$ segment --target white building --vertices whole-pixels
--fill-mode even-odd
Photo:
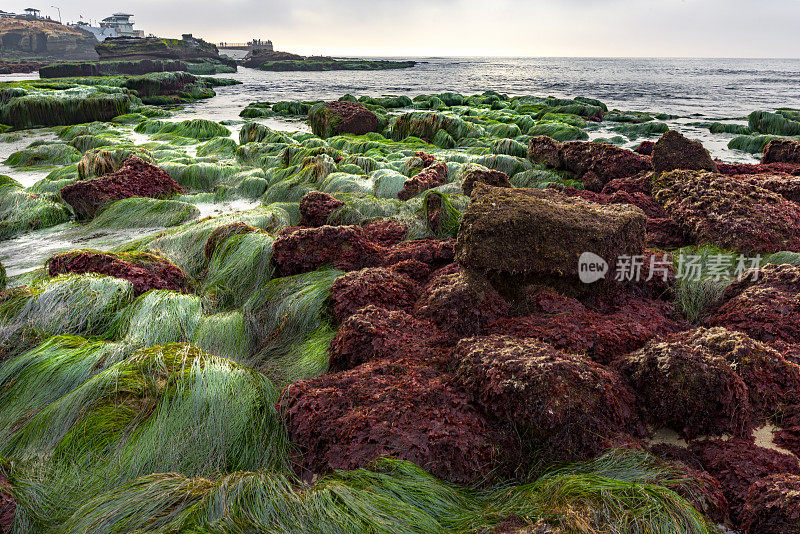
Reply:
[[[75,26],[87,31],[92,32],[98,41],[103,41],[110,37],[145,37],[143,30],[137,30],[133,28],[133,21],[130,20],[133,15],[125,13],[114,13],[113,15],[102,20],[97,27],[84,22],[78,22]]]

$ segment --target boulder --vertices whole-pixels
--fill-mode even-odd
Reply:
[[[407,360],[369,362],[347,371],[293,383],[284,390],[278,405],[284,414],[289,437],[303,455],[299,465],[308,473],[324,473],[334,469],[350,470],[367,466],[378,457],[390,456],[415,463],[438,477],[455,483],[470,484],[486,480],[499,465],[498,434],[484,417],[473,408],[464,394],[448,384],[448,377],[428,367]]]
[[[52,278],[60,274],[73,273],[79,274],[88,273],[96,273],[125,279],[131,282],[136,296],[154,289],[185,291],[190,287],[188,281],[182,270],[164,258],[146,253],[115,253],[87,250],[77,250],[54,255],[47,261],[48,273]]]
[[[303,196],[299,203],[300,217],[300,226],[316,227],[328,224],[328,218],[335,210],[345,205],[342,201],[337,199],[331,195],[318,191],[311,191]]]
[[[652,156],[653,148],[655,143],[651,141],[642,141],[634,150],[638,154],[646,156]]]
[[[120,37],[108,38],[94,47],[101,60],[200,60],[206,58],[218,60],[235,66],[235,62],[229,60],[224,62],[216,46],[203,40],[188,35],[181,39],[171,39],[155,37],[138,38],[132,37]]]
[[[366,239],[360,227],[354,226],[326,226],[314,228],[288,228],[279,234],[273,245],[273,259],[279,270],[281,276],[293,275],[312,271],[324,266],[329,265],[337,269],[348,271],[379,265],[382,248]]]
[[[719,172],[726,175],[766,174],[775,174],[800,175],[800,163],[776,163],[760,164],[724,163],[717,160],[716,164]]]
[[[121,168],[115,172],[107,174],[101,177],[76,182],[61,189],[61,198],[72,207],[78,217],[84,219],[93,217],[103,207],[111,202],[125,198],[136,197],[166,198],[183,192],[180,186],[163,170],[142,160],[135,156],[130,156],[124,162]]]
[[[579,273],[579,258],[586,252],[596,254],[613,267],[619,257],[642,254],[645,247],[646,215],[638,208],[623,204],[603,206],[553,190],[495,188],[482,184],[476,184],[470,205],[463,215],[456,245],[456,258],[465,268],[486,273],[528,274],[576,278]]]
[[[653,145],[651,158],[654,172],[659,173],[666,172],[678,169],[689,170],[703,170],[717,172],[716,164],[700,142],[688,139],[675,130],[669,130]]]
[[[369,305],[348,316],[342,323],[330,345],[330,365],[333,370],[348,370],[370,361],[381,360],[389,361],[403,359],[428,363],[441,359],[448,351],[443,345],[445,339],[433,323],[416,318],[401,310],[390,310],[372,305]]]
[[[502,319],[488,325],[485,329],[487,333],[509,335],[522,338],[535,338],[543,341],[562,351],[585,355],[600,363],[608,363],[623,355],[640,348],[651,339],[681,330],[683,326],[670,319],[671,306],[664,302],[641,299],[632,299],[619,306],[597,311],[588,308],[578,300],[561,295],[550,289],[544,289],[531,298],[527,305],[529,309],[527,315]]]
[[[740,436],[749,434],[753,427],[753,417],[746,384],[725,359],[716,355],[701,345],[694,345],[687,341],[684,334],[678,334],[651,341],[645,347],[614,362],[613,366],[623,375],[634,390],[650,422],[655,425],[670,427],[683,437],[689,439],[706,435],[732,434]]]
[[[465,337],[480,334],[486,325],[508,315],[509,306],[487,280],[476,274],[462,271],[452,273],[443,273],[433,277],[431,281],[422,291],[419,300],[415,303],[413,314],[417,317],[430,321],[437,325],[441,331],[449,335],[455,340]]]
[[[214,229],[209,236],[204,247],[204,255],[206,259],[210,260],[219,246],[231,236],[244,234],[262,232],[259,228],[247,224],[243,222],[239,221],[220,226]]]
[[[398,244],[405,239],[409,229],[409,225],[393,219],[378,219],[369,222],[363,228],[363,233],[368,240],[385,247],[390,247]]]
[[[554,168],[572,173],[592,191],[600,191],[608,182],[617,179],[635,176],[641,172],[651,170],[652,166],[648,157],[642,156],[632,151],[604,143],[573,141],[560,143],[546,136],[539,136],[531,139],[528,148],[528,158],[535,164],[542,163]]]
[[[374,305],[389,310],[398,310],[411,311],[417,298],[419,288],[411,278],[390,268],[376,267],[349,272],[336,279],[330,290],[331,304],[335,320],[340,322],[367,305]]]
[[[397,244],[385,249],[385,254],[383,258],[383,265],[394,265],[401,262],[412,260],[427,264],[430,268],[434,269],[442,267],[453,262],[455,253],[455,239],[421,239],[419,240],[406,241]]]
[[[766,164],[777,163],[800,164],[800,141],[785,139],[773,139],[765,146],[761,163]]]
[[[735,177],[753,186],[760,187],[776,193],[793,202],[800,202],[800,175],[794,175],[783,173],[773,174],[748,174]]]
[[[565,354],[535,339],[518,339],[508,336],[489,336],[462,339],[455,348],[452,358],[455,367],[453,382],[464,389],[473,401],[489,415],[509,423],[522,432],[523,441],[552,455],[554,459],[567,461],[597,456],[622,434],[642,435],[644,429],[640,423],[632,394],[617,374],[581,356]]]
[[[461,187],[464,195],[471,195],[473,189],[476,183],[483,183],[490,186],[512,188],[514,187],[506,174],[500,171],[484,169],[473,169],[464,176]]]
[[[333,136],[347,133],[361,135],[371,132],[378,131],[378,120],[377,115],[358,102],[342,101],[329,102],[317,104],[308,111],[308,121],[314,134],[324,139]]]
[[[776,252],[782,250],[800,250],[800,206],[771,191],[739,179],[712,172],[677,170],[660,174],[653,178],[654,198],[663,206],[670,217],[699,244],[708,244],[748,254]]]
[[[443,162],[436,162],[422,169],[419,173],[405,181],[403,187],[399,192],[397,197],[401,200],[408,200],[429,189],[443,185],[448,177],[448,170],[447,165]]]
[[[800,344],[800,324],[796,319],[800,313],[800,267],[788,264],[778,265],[769,264],[760,269],[754,281],[754,272],[745,273],[741,280],[735,281],[726,289],[721,306],[709,317],[708,324],[714,326],[722,326],[747,333],[752,338],[763,342],[772,343],[777,341],[792,344]]]
[[[800,466],[796,457],[779,451],[758,446],[751,439],[736,438],[727,440],[705,440],[690,443],[689,449],[701,462],[705,470],[719,481],[722,485],[731,510],[731,518],[736,528],[742,523],[744,510],[750,488],[757,481],[771,475],[780,474],[800,475]]]
[[[800,476],[793,474],[776,474],[755,481],[748,490],[742,516],[742,526],[748,534],[800,534]]]

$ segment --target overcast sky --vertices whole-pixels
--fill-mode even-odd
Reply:
[[[589,56],[800,57],[800,0],[411,0],[298,0],[286,1],[264,0],[47,0],[41,5],[34,0],[4,2],[0,9],[18,12],[29,6],[41,8],[43,14],[58,18],[54,5],[60,7],[63,20],[97,20],[118,11],[134,13],[136,28],[161,36],[177,37],[189,32],[213,42],[236,42],[258,38],[274,40],[276,49],[310,54],[428,56],[434,55]]]

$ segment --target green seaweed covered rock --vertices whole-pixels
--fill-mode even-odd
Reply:
[[[317,104],[308,111],[308,121],[314,134],[324,139],[333,136],[346,133],[361,135],[378,130],[378,116],[359,102],[339,101]]]

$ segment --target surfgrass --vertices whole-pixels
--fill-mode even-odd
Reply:
[[[17,185],[13,185],[0,190],[0,241],[13,237],[28,231],[36,230],[50,227],[67,222],[71,219],[71,213],[67,206],[61,202],[60,196],[56,193],[46,193],[28,192]]]
[[[456,486],[439,480],[410,462],[383,458],[364,469],[334,472],[310,484],[295,485],[291,478],[277,472],[233,473],[216,480],[192,478],[169,473],[150,475],[103,494],[82,505],[63,527],[69,531],[227,532],[231,531],[286,532],[325,534],[368,532],[379,534],[466,533],[493,531],[495,526],[511,518],[533,525],[560,527],[577,534],[621,533],[652,534],[711,534],[717,530],[671,488],[690,489],[691,483],[683,473],[642,453],[616,451],[587,464],[579,464],[546,474],[533,484],[483,491]]]
[[[10,125],[18,129],[23,129],[44,126],[79,124],[94,121],[106,121],[128,112],[134,104],[140,103],[137,98],[121,89],[109,87],[91,87],[65,83],[54,90],[32,88],[0,105],[0,123]]]
[[[198,147],[197,150],[197,154],[199,157],[212,156],[222,159],[235,159],[237,147],[235,140],[228,138],[221,137],[219,138],[215,138]]]
[[[741,136],[737,136],[728,143],[728,148],[755,154],[762,153],[767,144],[772,140],[781,138],[781,137],[769,135],[745,135]]]
[[[200,297],[169,290],[152,290],[139,296],[128,306],[118,314],[110,328],[110,338],[122,340],[131,345],[139,347],[146,347],[176,342],[189,342],[202,319],[202,311]]]
[[[481,137],[484,133],[484,129],[480,126],[468,122],[457,116],[442,113],[430,112],[412,112],[398,116],[391,128],[391,137],[396,141],[400,141],[410,136],[427,139],[433,139],[439,130],[444,130],[456,141],[466,137]]]
[[[246,363],[268,375],[276,384],[285,385],[301,379],[314,377],[327,371],[329,363],[328,345],[335,332],[328,317],[328,299],[331,285],[343,272],[331,269],[325,269],[297,275],[279,278],[269,281],[252,294],[243,307],[244,316],[255,338],[260,341],[257,353]]]
[[[77,171],[80,179],[87,179],[93,177],[98,177],[119,170],[125,159],[132,155],[136,156],[148,163],[155,164],[155,159],[152,153],[148,149],[141,147],[127,146],[123,147],[106,148],[104,147],[87,150],[80,159],[77,165]]]
[[[148,120],[141,123],[135,127],[134,131],[138,133],[151,134],[171,134],[182,137],[186,137],[201,140],[209,140],[216,137],[228,137],[232,134],[226,127],[216,122],[204,119],[194,119],[178,122],[168,122],[156,120]]]
[[[583,130],[574,126],[561,122],[540,121],[526,132],[529,136],[548,136],[559,141],[588,140],[588,134]]]
[[[259,232],[232,235],[217,245],[209,262],[207,274],[202,286],[202,291],[205,298],[214,309],[229,309],[241,306],[254,291],[270,280],[273,270],[271,262],[274,238],[267,233]]]
[[[205,352],[240,362],[247,361],[252,351],[253,340],[247,328],[246,322],[241,311],[231,311],[204,317],[193,335],[192,344]]]
[[[19,428],[49,404],[55,401],[97,373],[129,356],[132,351],[124,344],[93,340],[71,335],[59,335],[51,338],[35,348],[4,363],[0,370],[0,441],[4,442]]]
[[[164,200],[141,197],[133,197],[116,201],[110,204],[90,222],[85,227],[85,231],[96,231],[104,229],[149,228],[159,228],[175,226],[197,218],[200,214],[200,210],[191,204],[175,200]]]
[[[701,246],[699,247],[685,247],[674,252],[672,256],[676,274],[680,274],[673,289],[674,301],[677,309],[691,322],[698,322],[711,309],[721,301],[725,290],[734,279],[734,273],[737,263],[738,254],[712,246]],[[720,269],[712,268],[716,263],[718,258],[727,259],[727,267]]]
[[[432,235],[440,238],[449,237],[456,238],[462,217],[462,212],[452,203],[450,195],[446,195],[438,191],[430,191],[424,194],[422,208],[424,218]],[[434,218],[435,213],[436,226],[432,227],[431,222]]]
[[[753,131],[766,134],[781,136],[800,136],[800,122],[796,120],[792,120],[781,114],[762,111],[754,111],[749,115],[748,120],[749,126]]]
[[[106,368],[42,409],[0,446],[1,453],[19,460],[43,460],[54,463],[76,463],[89,467],[102,466],[108,480],[123,483],[136,477],[166,471],[180,472],[190,476],[213,476],[228,471],[285,468],[288,442],[283,425],[274,406],[279,391],[262,375],[224,358],[206,353],[190,345],[174,343],[140,350],[128,359]]]
[[[5,164],[14,167],[50,166],[61,165],[67,165],[78,162],[81,158],[81,154],[75,147],[62,143],[54,143],[50,144],[38,144],[32,145],[25,149],[13,153],[5,160]]]

